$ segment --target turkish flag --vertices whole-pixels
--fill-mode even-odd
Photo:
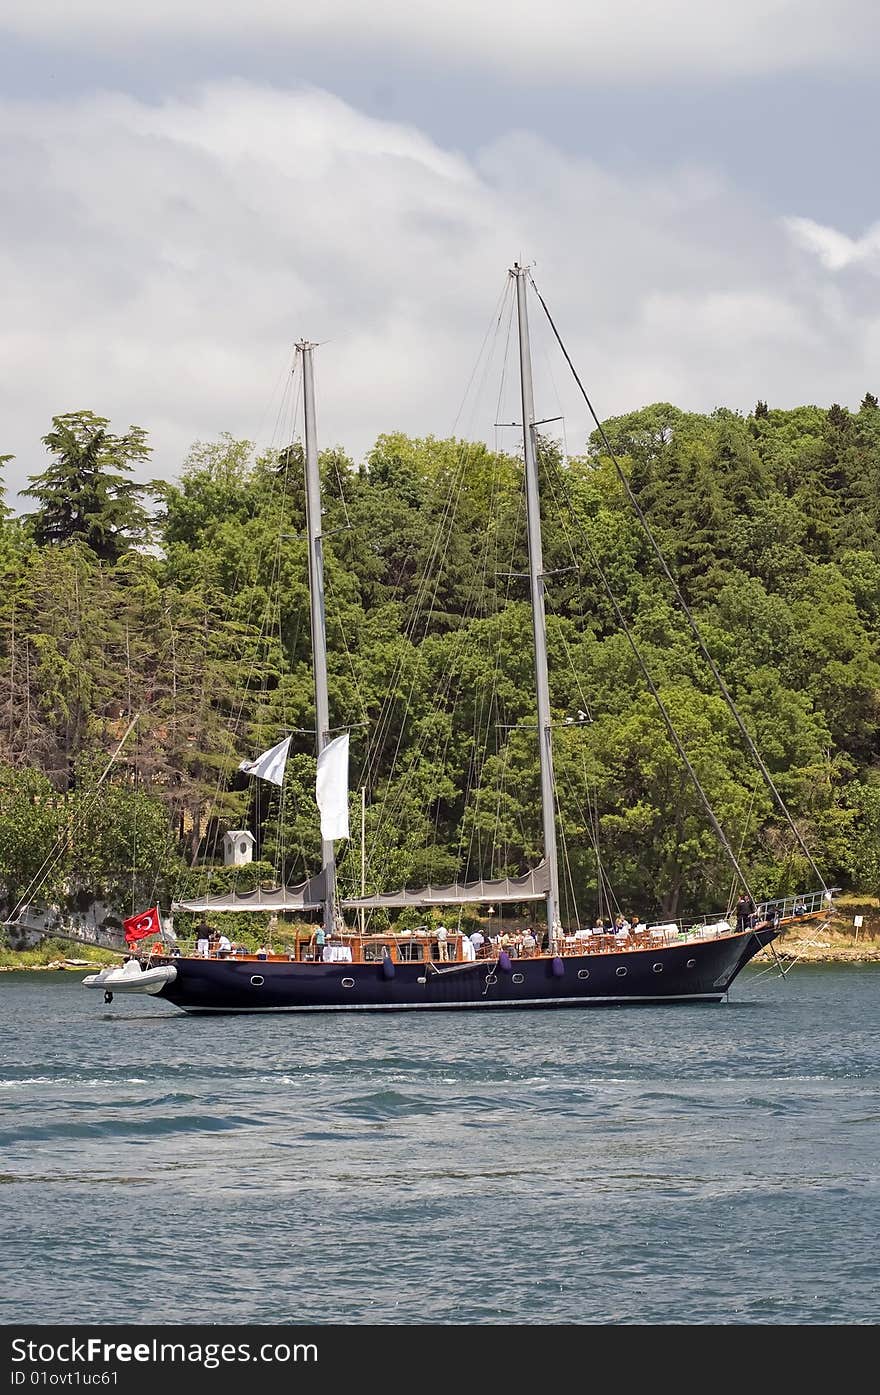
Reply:
[[[126,942],[130,944],[147,936],[160,933],[162,928],[158,907],[154,906],[148,910],[137,915],[123,920],[123,926]]]

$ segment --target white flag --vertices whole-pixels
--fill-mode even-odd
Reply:
[[[349,837],[348,798],[348,772],[349,736],[347,732],[327,744],[318,756],[316,783],[316,801],[321,814],[321,837],[326,841]]]
[[[252,761],[241,761],[239,770],[281,786],[283,782],[284,771],[290,743],[292,738],[289,736],[275,746]]]

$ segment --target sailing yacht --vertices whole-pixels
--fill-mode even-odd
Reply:
[[[791,923],[826,917],[832,902],[828,888],[764,904],[733,924],[721,913],[687,924],[679,922],[628,928],[628,934],[610,934],[562,925],[553,758],[553,730],[548,676],[540,495],[527,302],[528,269],[516,264],[510,271],[516,290],[528,553],[543,839],[543,860],[524,875],[339,898],[334,841],[347,834],[347,734],[330,731],[319,470],[316,432],[313,345],[305,340],[296,345],[302,368],[309,577],[318,774],[316,801],[321,811],[322,867],[303,884],[175,902],[171,909],[213,917],[232,912],[321,914],[324,948],[319,960],[309,945],[298,942],[297,955],[235,952],[170,955],[166,947],[149,953],[142,965],[88,976],[86,986],[103,989],[107,1002],[116,990],[153,994],[188,1013],[420,1010],[464,1008],[564,1007],[722,1000],[741,970]],[[366,932],[363,911],[518,905],[544,902],[547,930],[537,942],[506,946],[497,938],[476,948],[460,930],[447,930],[445,941],[427,933]],[[290,738],[243,768],[259,776],[282,767]],[[746,877],[723,834],[739,885],[748,893]],[[360,930],[345,928],[345,912],[359,914]]]

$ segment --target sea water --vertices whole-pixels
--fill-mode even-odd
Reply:
[[[189,1017],[153,998],[118,998],[110,1007],[73,972],[0,974],[0,1170],[5,1281],[0,1306],[2,1323],[603,1324],[865,1324],[877,1321],[880,1280],[880,966],[796,966],[785,980],[755,967],[741,974],[725,1004],[564,1010]]]

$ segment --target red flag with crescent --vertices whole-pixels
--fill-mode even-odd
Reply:
[[[132,917],[123,920],[123,926],[126,942],[130,944],[150,935],[161,933],[162,927],[158,907],[154,906],[148,910]]]

